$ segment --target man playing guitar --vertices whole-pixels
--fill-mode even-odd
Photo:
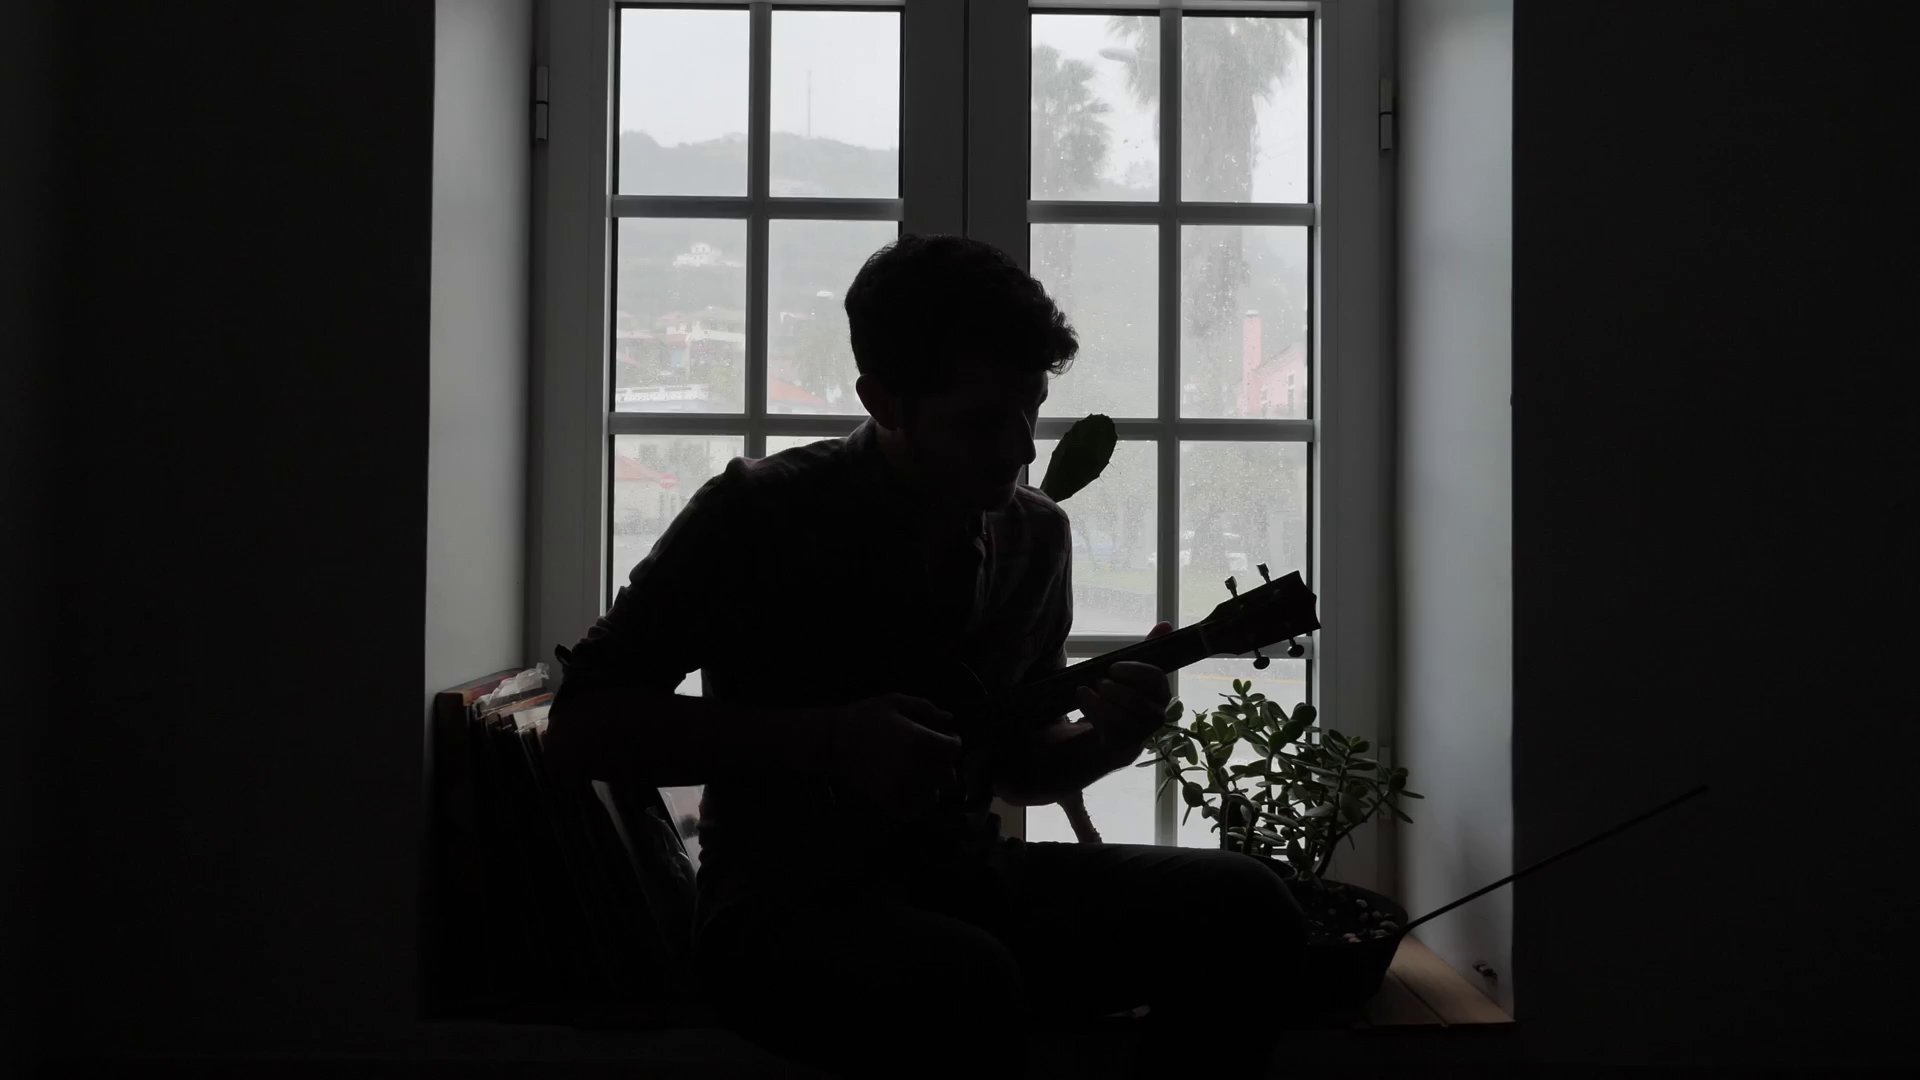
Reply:
[[[583,641],[559,652],[565,674],[548,730],[549,761],[576,775],[665,786],[704,784],[696,953],[707,992],[728,1022],[775,1050],[839,1073],[902,1076],[1018,1074],[1023,1031],[1045,1014],[1100,1016],[1146,1004],[1149,1036],[1217,1066],[1225,1047],[1192,1024],[1207,991],[1184,984],[1180,953],[1143,946],[1143,930],[1173,915],[1231,911],[1236,926],[1260,926],[1266,964],[1278,975],[1304,950],[1304,919],[1281,879],[1252,858],[1215,850],[1126,845],[1029,843],[1002,837],[984,793],[1024,806],[1062,801],[1138,757],[1170,701],[1165,664],[1121,659],[1070,691],[1084,719],[1055,714],[993,735],[968,732],[946,684],[919,677],[930,661],[958,663],[988,696],[1062,671],[1072,610],[1068,516],[1048,497],[1016,480],[1035,455],[1033,428],[1049,382],[1077,353],[1076,335],[1040,285],[1000,252],[973,239],[905,236],[869,258],[845,296],[861,401],[870,416],[852,435],[730,465],[694,495]],[[693,669],[703,671],[705,697],[677,696],[673,689]],[[962,769],[963,737],[990,750]]]

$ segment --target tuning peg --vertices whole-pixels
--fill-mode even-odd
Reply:
[[[1303,657],[1305,652],[1305,647],[1293,638],[1289,638],[1289,642],[1287,652],[1289,657],[1296,659]]]
[[[1271,581],[1267,564],[1266,563],[1257,564],[1256,568],[1261,578],[1265,583]]]
[[[1265,670],[1271,664],[1271,659],[1263,655],[1257,647],[1254,650],[1254,657],[1253,665],[1256,670]]]
[[[1237,584],[1234,578],[1230,576],[1225,581],[1226,588],[1232,596],[1237,597]]]

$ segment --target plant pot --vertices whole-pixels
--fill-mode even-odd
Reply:
[[[1377,939],[1362,931],[1357,942],[1344,940],[1337,922],[1330,932],[1310,933],[1301,984],[1315,988],[1311,996],[1317,1010],[1338,1011],[1360,1007],[1379,991],[1409,922],[1406,910],[1392,899],[1358,886],[1330,881],[1318,886],[1297,876],[1287,879],[1288,886],[1312,920],[1326,920],[1325,912],[1331,904],[1338,920],[1347,910],[1362,911],[1356,900],[1366,902],[1366,910],[1383,912],[1395,927]]]

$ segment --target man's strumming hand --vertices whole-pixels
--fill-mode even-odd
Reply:
[[[1133,661],[1117,661],[1110,666],[1105,677],[1091,687],[1081,687],[1075,692],[1085,721],[1098,732],[1104,745],[1125,763],[1137,757],[1146,740],[1166,724],[1166,710],[1172,696],[1165,672],[1150,664]],[[1146,635],[1149,640],[1172,632],[1170,623],[1160,622]]]
[[[927,700],[902,694],[883,694],[825,712],[831,757],[827,765],[833,778],[896,819],[909,820],[932,809],[942,794],[956,783],[962,742],[944,731],[953,716]]]

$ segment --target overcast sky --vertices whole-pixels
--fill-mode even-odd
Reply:
[[[749,14],[744,10],[627,9],[622,13],[620,129],[645,131],[666,146],[747,131]],[[893,12],[777,11],[773,13],[772,118],[774,131],[806,133],[810,114],[812,134],[875,148],[899,147],[899,15]],[[1123,44],[1109,36],[1104,15],[1035,16],[1034,39],[1095,66],[1094,91],[1113,108],[1105,118],[1113,135],[1105,173],[1120,182],[1136,164],[1157,170],[1158,153],[1151,113],[1136,106],[1127,93],[1120,63],[1099,57],[1101,47]],[[1273,102],[1260,108],[1261,154],[1254,173],[1254,199],[1264,201],[1302,201],[1307,128],[1303,58],[1297,58]]]

